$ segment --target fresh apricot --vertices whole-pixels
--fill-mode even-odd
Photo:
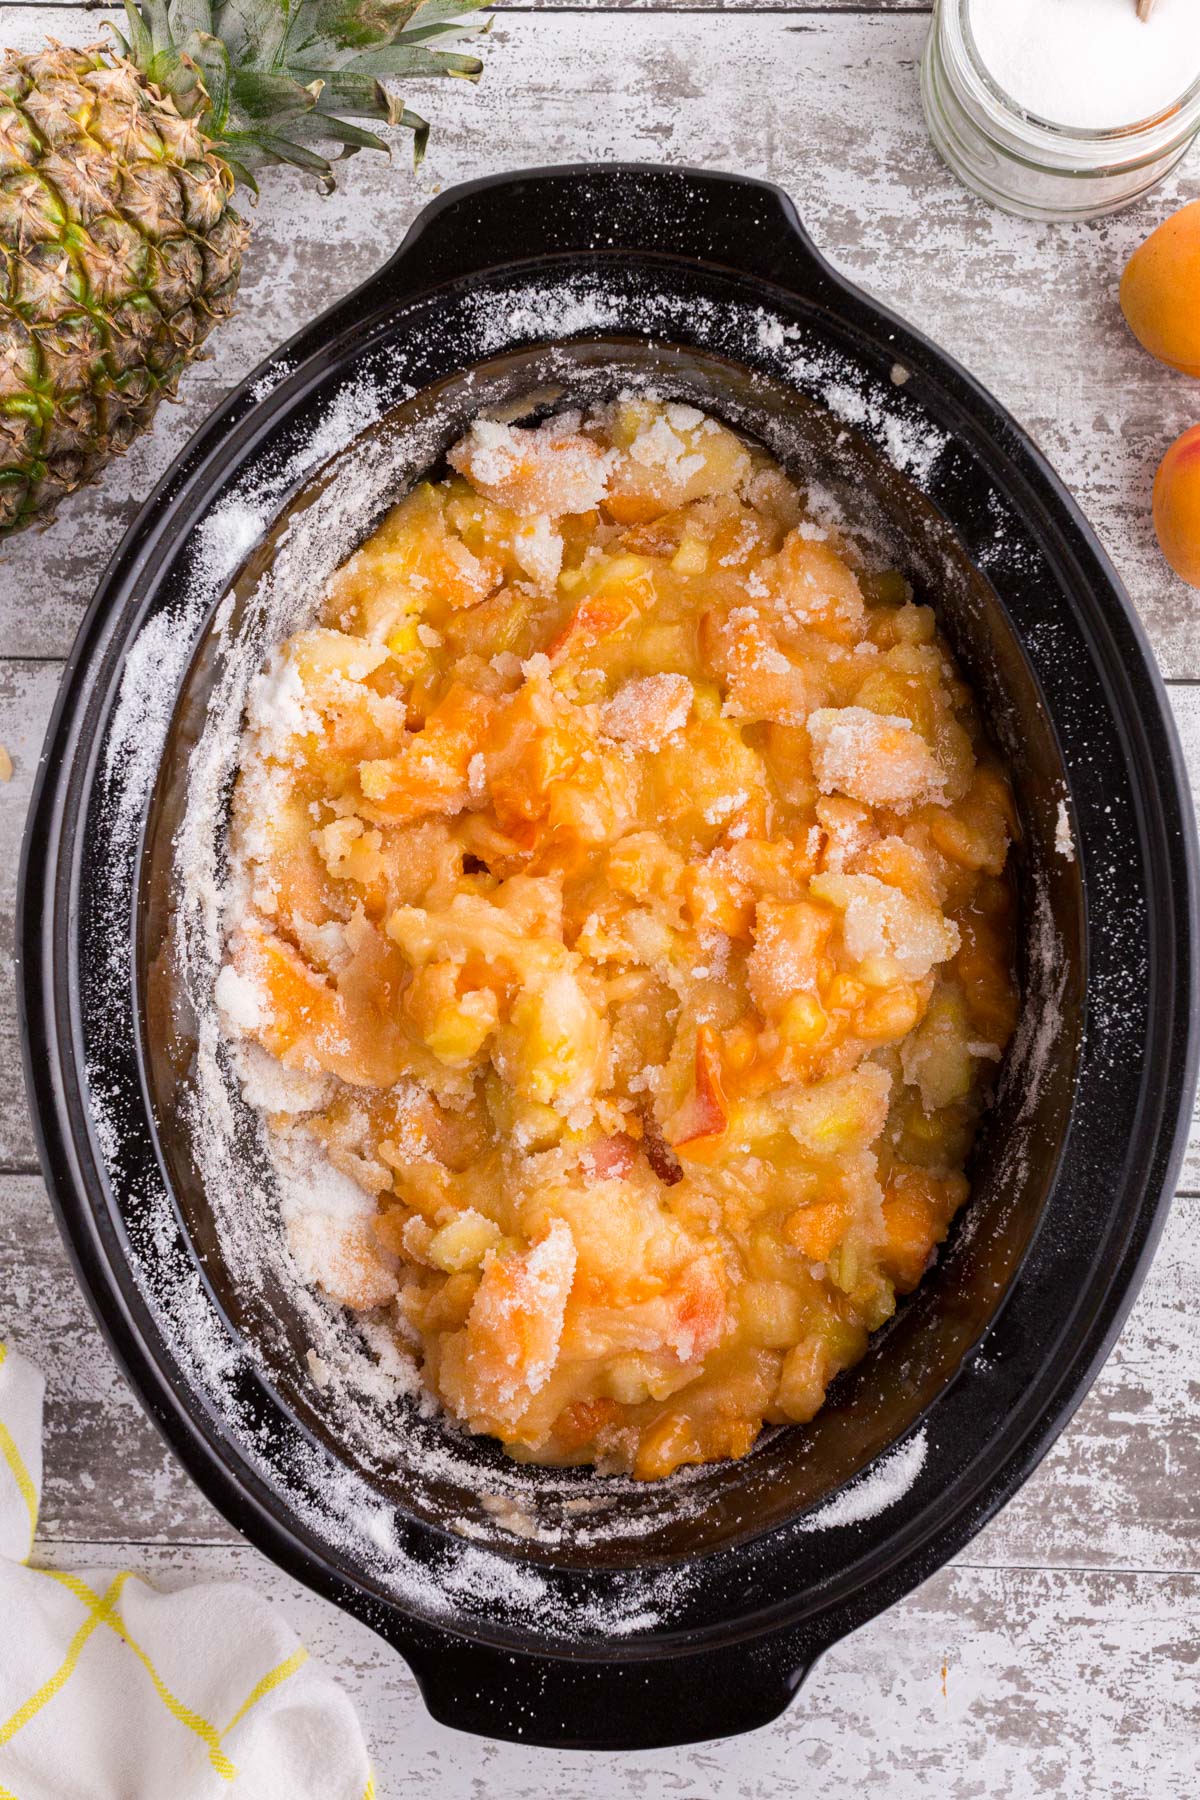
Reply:
[[[1155,479],[1153,494],[1153,517],[1160,545],[1169,564],[1190,585],[1200,589],[1200,424],[1185,432],[1168,450],[1161,463]]]
[[[1164,221],[1130,257],[1120,283],[1120,303],[1128,325],[1140,342],[1160,361],[1200,379],[1200,200],[1190,203]]]

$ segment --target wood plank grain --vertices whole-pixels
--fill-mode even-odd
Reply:
[[[58,687],[61,666],[54,662],[0,661],[0,740],[12,762],[12,777],[0,786],[0,1168],[29,1168],[36,1160],[23,1083],[15,991],[15,916],[17,877],[22,835],[43,741]]]
[[[1200,1442],[1194,1428],[1200,1393],[1200,1198],[1177,1200],[1155,1264],[1118,1345],[1086,1401],[1042,1467],[1000,1516],[963,1552],[963,1564],[1005,1567],[1097,1567],[1200,1571]],[[49,1542],[88,1539],[199,1542],[229,1540],[234,1535],[203,1499],[142,1415],[114,1365],[71,1274],[41,1183],[36,1177],[0,1177],[0,1330],[40,1363],[48,1379],[43,1535]]]
[[[510,1800],[639,1800],[660,1794],[683,1800],[840,1800],[855,1792],[906,1800],[1188,1800],[1193,1793],[1200,1704],[1195,1677],[1195,1622],[1200,1576],[944,1569],[904,1601],[851,1636],[822,1658],[785,1717],[751,1736],[661,1752],[608,1755],[542,1750],[465,1738],[432,1722],[403,1661],[370,1631],[280,1574],[248,1547],[136,1549],[118,1559],[107,1544],[76,1544],[41,1553],[44,1563],[92,1575],[119,1562],[166,1589],[203,1581],[246,1581],[279,1609],[354,1702],[370,1743],[380,1799]]]
[[[414,178],[401,149],[393,164],[361,155],[328,201],[290,171],[267,183],[245,267],[241,311],[216,342],[214,360],[188,374],[179,407],[47,531],[10,541],[0,559],[0,644],[10,655],[65,652],[100,567],[149,488],[219,396],[304,321],[362,281],[395,248],[421,204],[451,183],[501,169],[556,162],[637,159],[689,162],[767,176],[792,192],[818,243],[843,270],[922,327],[984,380],[1034,434],[1077,495],[1129,586],[1165,669],[1178,677],[1200,677],[1200,645],[1191,593],[1166,570],[1153,540],[1147,503],[1154,467],[1165,446],[1200,413],[1196,386],[1154,364],[1128,336],[1116,305],[1116,279],[1131,248],[1169,207],[1200,192],[1197,152],[1159,193],[1124,215],[1091,224],[1052,226],[1008,218],[968,196],[928,145],[920,110],[916,69],[927,20],[901,11],[796,14],[596,12],[500,13],[486,77],[477,89],[443,85],[414,96],[436,121],[429,158]],[[11,6],[4,21],[9,42],[32,46],[48,31],[77,40],[95,35],[96,19],[89,13]]]
[[[44,1435],[45,1468],[40,1531],[48,1541],[86,1536],[115,1541],[141,1538],[191,1541],[236,1541],[237,1535],[210,1507],[139,1406],[102,1338],[72,1271],[44,1187],[38,1177],[0,1175],[0,1332],[41,1367],[47,1383]]]

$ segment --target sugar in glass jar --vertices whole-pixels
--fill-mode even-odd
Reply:
[[[1117,211],[1147,192],[1176,166],[1200,131],[1200,0],[1156,0],[1144,18],[1135,0],[937,0],[922,65],[923,102],[933,144],[968,187],[1007,211],[1042,219],[1088,218]]]

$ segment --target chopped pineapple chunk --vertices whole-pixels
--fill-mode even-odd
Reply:
[[[503,1233],[495,1222],[471,1208],[466,1208],[428,1238],[424,1251],[425,1259],[448,1274],[476,1268],[482,1263],[488,1252],[496,1250],[503,1238]]]

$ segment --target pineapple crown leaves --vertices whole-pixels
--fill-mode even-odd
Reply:
[[[119,49],[145,77],[173,98],[182,115],[196,119],[214,150],[254,193],[254,168],[285,163],[314,171],[328,189],[334,185],[330,158],[316,146],[331,141],[341,146],[337,160],[367,148],[391,152],[379,134],[351,121],[370,118],[413,131],[414,164],[422,159],[429,124],[386,90],[383,79],[449,76],[475,81],[483,69],[480,58],[451,47],[487,31],[492,21],[479,13],[486,0],[125,0],[126,32],[114,31]]]

